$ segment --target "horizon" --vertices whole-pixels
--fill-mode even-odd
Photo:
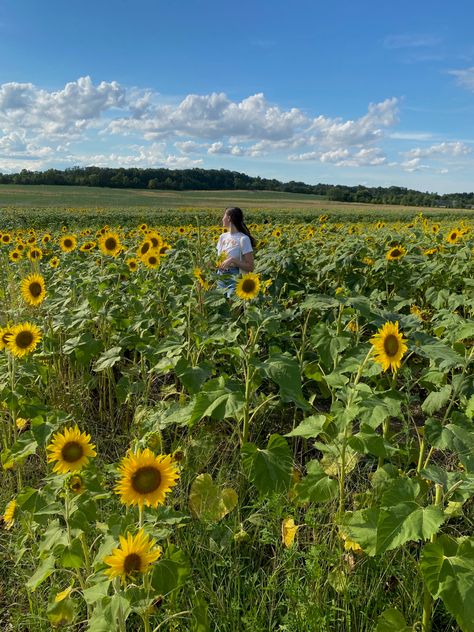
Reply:
[[[132,9],[125,1],[81,4],[81,12],[56,0],[39,5],[32,0],[5,1],[0,8],[0,53],[4,61],[0,70],[0,173],[94,166],[114,168],[224,169],[262,178],[339,186],[398,187],[439,194],[473,192],[474,44],[470,30],[474,17],[474,7],[454,1],[447,10],[441,1],[412,3],[402,0],[396,9],[363,1],[356,6],[345,0],[318,7],[308,0],[297,0],[290,6],[281,0],[273,4],[242,2],[238,8],[207,0],[200,3],[184,0],[177,6],[150,0],[137,0]]]

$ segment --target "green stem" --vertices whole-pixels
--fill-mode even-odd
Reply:
[[[432,621],[431,623],[432,613],[433,599],[429,590],[425,582],[423,593],[423,602],[422,625],[421,632],[431,632],[432,628]],[[442,503],[442,492],[443,488],[441,484],[436,484],[435,497],[434,506],[440,506]],[[431,543],[435,542],[437,537],[435,533],[430,538]]]
[[[121,602],[119,601],[118,605],[118,609],[117,618],[118,622],[119,632],[126,632],[126,628],[123,611]],[[117,595],[120,595],[121,592],[120,587],[120,578],[116,577],[114,581],[114,588]]]

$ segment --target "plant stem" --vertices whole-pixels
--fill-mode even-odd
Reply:
[[[432,621],[431,623],[433,599],[426,583],[424,583],[423,602],[422,625],[421,632],[431,632],[432,628]],[[442,503],[442,492],[443,488],[441,484],[436,484],[435,499],[434,506],[440,506]],[[435,533],[430,538],[431,543],[435,542],[437,537]]]

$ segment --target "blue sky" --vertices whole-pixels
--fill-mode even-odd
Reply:
[[[283,180],[371,186],[400,186],[443,193],[474,190],[474,4],[467,1],[400,0],[396,4],[372,1],[262,0],[231,2],[208,0],[99,0],[76,3],[53,0],[3,0],[0,11],[0,172],[93,165],[116,167],[222,168]]]

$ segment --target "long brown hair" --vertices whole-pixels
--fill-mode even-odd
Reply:
[[[242,210],[238,207],[230,207],[225,210],[231,222],[235,227],[238,231],[248,236],[251,242],[252,248],[255,248],[256,242],[245,223]]]

